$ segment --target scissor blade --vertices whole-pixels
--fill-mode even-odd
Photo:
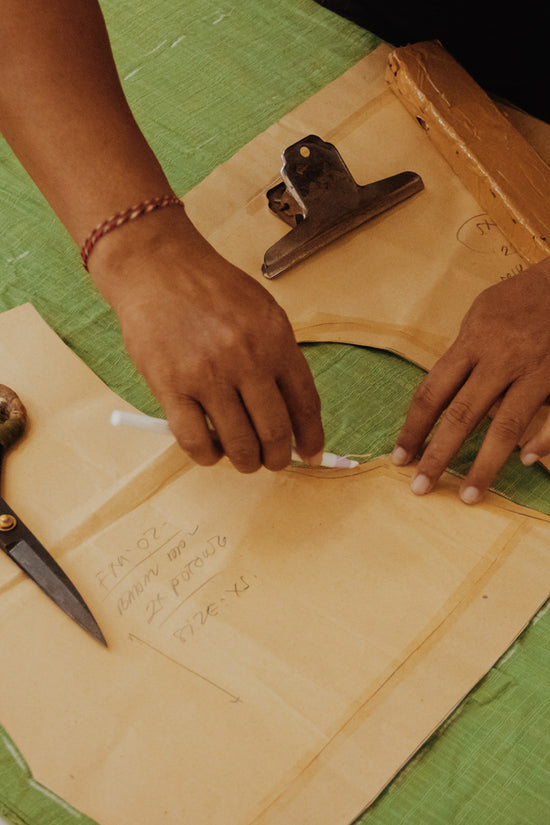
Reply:
[[[33,547],[27,540],[23,539],[10,546],[4,548],[7,554],[43,591],[58,606],[84,630],[95,639],[106,646],[106,641],[95,619],[77,589],[57,563],[37,540]]]

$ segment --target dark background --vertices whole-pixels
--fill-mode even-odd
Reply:
[[[493,0],[474,3],[469,0],[451,5],[433,0],[406,3],[401,0],[317,0],[319,4],[355,22],[396,47],[425,40],[439,39],[443,45],[492,97],[505,100],[550,123],[550,1],[518,4],[508,2],[505,6]]]

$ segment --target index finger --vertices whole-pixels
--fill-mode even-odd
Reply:
[[[415,392],[404,423],[398,436],[392,455],[393,462],[400,465],[406,464],[413,460],[422,447],[425,440],[442,413],[456,393],[460,390],[472,370],[472,364],[466,356],[456,356],[452,347],[439,359],[423,380]]]
[[[276,379],[289,415],[297,451],[303,460],[307,463],[319,463],[325,440],[321,414],[321,401],[315,385],[313,377],[306,359],[302,352],[297,347],[295,359],[287,365],[287,369]]]

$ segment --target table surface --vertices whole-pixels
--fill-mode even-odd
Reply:
[[[136,117],[164,167],[175,191],[182,195],[267,126],[350,67],[379,43],[379,38],[308,0],[275,0],[262,4],[249,0],[231,4],[223,0],[188,0],[184,5],[158,0],[137,7],[129,0],[105,0],[102,4],[124,88]],[[446,824],[546,825],[550,818],[550,701],[550,612],[543,609],[517,642],[361,818],[362,825]],[[0,251],[0,312],[29,300],[72,349],[115,391],[146,413],[159,415],[160,409],[125,354],[114,314],[94,290],[80,266],[78,252],[5,143],[0,141],[0,219],[3,230]],[[377,456],[390,451],[414,389],[424,373],[389,353],[335,343],[303,345],[321,394],[328,450]],[[0,812],[11,823],[31,825],[93,825],[90,819],[75,811],[31,779],[27,766],[7,732],[0,729]],[[550,513],[550,479],[544,468],[523,468],[515,453],[498,478],[497,489],[519,503]],[[483,425],[457,456],[452,469],[463,472],[483,436]]]

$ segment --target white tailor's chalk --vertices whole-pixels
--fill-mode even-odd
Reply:
[[[125,426],[142,429],[147,431],[168,434],[172,434],[167,420],[145,415],[143,414],[114,410],[111,414],[111,424],[114,426]],[[320,466],[327,468],[338,468],[347,469],[357,467],[359,462],[347,458],[333,453],[323,453]],[[292,460],[303,462],[303,460],[294,448],[292,450]]]
[[[326,468],[353,468],[358,466],[359,462],[347,458],[333,453],[323,452],[320,466]],[[293,447],[291,456],[293,460],[304,463],[297,451]]]
[[[126,426],[141,429],[152,432],[172,434],[167,420],[158,418],[137,413],[115,410],[111,414],[111,424],[114,426]]]

